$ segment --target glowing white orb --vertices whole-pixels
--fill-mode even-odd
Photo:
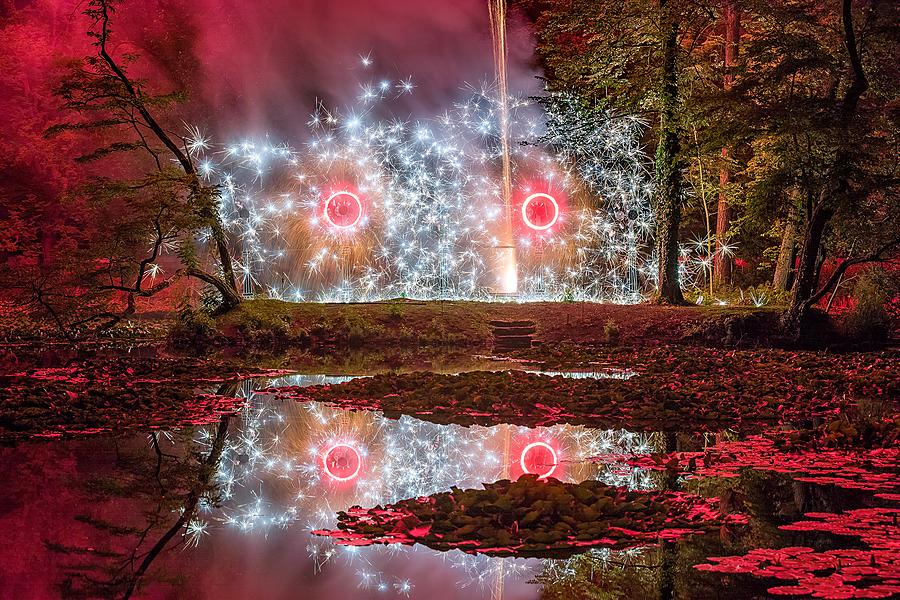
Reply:
[[[521,207],[521,212],[524,223],[530,228],[534,230],[541,231],[546,230],[553,226],[558,220],[560,212],[558,203],[554,197],[548,194],[539,192],[532,194],[526,198]]]

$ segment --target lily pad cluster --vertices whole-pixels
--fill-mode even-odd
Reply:
[[[65,435],[82,435],[136,429],[164,429],[204,425],[216,422],[224,415],[238,412],[247,400],[229,395],[205,393],[192,387],[165,385],[126,388],[115,386],[74,390],[59,384],[43,384],[38,392],[20,384],[11,384],[0,392],[0,438],[25,436],[46,437],[57,437]]]
[[[241,372],[230,366],[202,361],[165,359],[147,360],[120,358],[82,360],[65,366],[22,369],[8,375],[0,375],[0,437],[81,435],[135,428],[159,429],[203,425],[218,421],[222,415],[236,413],[246,400],[235,397],[234,384],[225,383],[252,376],[271,376],[281,372],[245,370]]]
[[[213,383],[255,377],[270,377],[289,372],[266,369],[249,368],[242,364],[186,357],[177,358],[158,356],[151,357],[129,356],[97,356],[89,358],[81,358],[61,366],[49,367],[29,366],[9,369],[9,373],[0,376],[21,379],[32,379],[42,381],[54,381],[71,384],[114,385],[128,385],[145,383],[200,382]]]
[[[870,448],[833,448],[808,442],[799,444],[796,431],[749,436],[741,441],[723,441],[698,452],[678,452],[655,454],[635,454],[629,455],[609,454],[592,457],[596,462],[620,462],[631,467],[673,472],[690,477],[737,477],[743,469],[790,474],[798,481],[822,485],[833,485],[840,488],[871,491],[889,495],[900,491],[900,444],[890,438],[881,438],[891,446]],[[832,431],[827,425],[824,431]]]
[[[787,450],[809,448],[879,448],[900,447],[900,412],[886,418],[878,418],[860,419],[853,421],[844,418],[834,419],[820,425],[813,429],[792,432],[775,439],[777,446]]]
[[[747,366],[740,361],[726,372],[705,362],[707,358],[693,359],[695,371],[688,373],[670,358],[662,363],[671,365],[670,369],[637,370],[639,374],[628,379],[577,379],[515,371],[503,372],[477,371],[451,375],[422,372],[378,375],[337,385],[300,388],[274,388],[266,391],[298,400],[326,402],[345,409],[382,410],[388,418],[406,414],[439,423],[492,425],[502,423],[533,426],[566,423],[597,427],[654,430],[718,430],[724,427],[758,429],[759,425],[803,421],[829,417],[852,409],[858,395],[888,400],[895,391],[900,395],[900,374],[886,363],[869,370],[859,381],[843,370],[814,374],[798,365],[766,363],[766,368],[753,370],[753,377],[745,377]]]
[[[319,530],[312,533],[331,537],[342,545],[401,544],[422,544],[440,551],[453,549],[498,556],[563,556],[593,547],[624,549],[718,529],[725,525],[746,524],[746,516],[738,514],[722,515],[716,507],[717,500],[678,492],[628,490],[594,481],[586,481],[578,484],[564,483],[552,478],[539,481],[536,475],[524,475],[514,482],[504,480],[484,485],[484,489],[458,489],[368,509],[355,506],[345,512],[339,512],[337,530]]]
[[[591,369],[620,366],[648,374],[660,373],[677,376],[705,373],[711,376],[756,372],[781,377],[796,372],[791,379],[809,382],[839,380],[852,383],[854,387],[870,384],[872,391],[893,381],[896,386],[896,374],[891,368],[900,358],[900,350],[893,348],[875,352],[834,353],[823,351],[789,350],[767,347],[733,350],[699,345],[662,343],[637,346],[605,346],[577,345],[564,342],[557,344],[545,344],[518,351],[513,358],[536,365],[548,370],[577,369]],[[743,382],[723,381],[723,385],[735,385]]]
[[[782,526],[782,530],[823,533],[857,537],[869,548],[818,551],[805,546],[776,549],[766,548],[755,549],[742,556],[710,557],[707,563],[696,565],[697,570],[734,574],[745,573],[756,577],[794,582],[789,585],[770,586],[768,593],[775,595],[810,596],[832,600],[859,598],[892,598],[900,595],[900,509],[892,508],[855,509],[841,514],[827,513],[807,513],[808,520]]]

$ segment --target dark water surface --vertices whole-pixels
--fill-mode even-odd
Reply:
[[[573,598],[767,598],[766,589],[779,584],[777,579],[699,571],[693,567],[711,556],[740,555],[755,547],[866,548],[858,538],[778,529],[809,511],[837,512],[870,505],[871,493],[797,480],[794,474],[749,468],[736,478],[685,479],[665,472],[626,464],[629,455],[678,450],[701,450],[718,436],[592,429],[562,425],[548,427],[440,425],[411,418],[388,419],[376,412],[338,410],[320,404],[278,400],[254,390],[269,386],[339,383],[350,378],[305,375],[241,383],[238,393],[249,399],[242,412],[212,425],[187,430],[16,442],[0,449],[0,532],[0,597],[20,599],[70,597],[211,598],[297,598],[331,600],[358,598],[490,599]],[[499,558],[402,546],[345,547],[309,532],[336,526],[336,512],[357,505],[368,507],[519,476],[527,472],[548,475],[570,483],[589,479],[640,490],[681,489],[722,498],[723,505],[736,504],[750,514],[750,524],[740,532],[710,533],[622,551],[594,550],[566,559]]]

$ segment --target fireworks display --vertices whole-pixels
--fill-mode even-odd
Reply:
[[[357,104],[337,112],[319,104],[308,120],[310,138],[301,149],[268,140],[245,140],[219,147],[192,128],[188,147],[204,178],[220,187],[222,218],[241,246],[239,264],[245,292],[292,300],[330,301],[371,300],[400,297],[423,299],[490,299],[513,290],[518,300],[561,299],[636,302],[655,285],[655,265],[647,243],[652,230],[651,185],[640,143],[642,125],[636,118],[585,108],[566,94],[552,95],[538,103],[511,96],[501,103],[494,87],[468,88],[462,99],[437,118],[412,122],[380,115],[390,114],[390,100],[413,93],[412,80],[374,80],[361,86]],[[502,119],[509,134],[509,193],[504,192]],[[512,243],[504,232],[508,213]]]
[[[314,403],[274,403],[248,382],[241,393],[249,398],[237,431],[229,437],[216,473],[219,507],[200,514],[186,529],[187,544],[198,545],[214,526],[224,526],[250,534],[266,534],[274,529],[293,527],[308,531],[335,526],[336,512],[354,505],[373,506],[448,490],[452,486],[471,488],[506,477],[515,479],[524,473],[536,473],[566,481],[597,480],[646,490],[655,486],[651,473],[619,463],[599,463],[589,459],[599,454],[645,453],[657,444],[652,435],[616,430],[598,430],[562,425],[535,428],[501,425],[492,427],[440,425],[411,418],[389,419],[373,412],[349,412]],[[339,562],[356,565],[360,587],[408,594],[415,582],[393,580],[377,567],[394,555],[431,550],[393,546],[361,549],[336,546],[330,537],[309,537],[307,552],[317,571]],[[499,577],[521,577],[524,571],[532,572],[539,562],[520,562],[454,552],[441,556],[459,571],[464,583],[491,586]],[[267,383],[289,386],[335,384],[351,378],[298,374]],[[211,432],[201,429],[195,441],[201,448],[211,443]],[[607,376],[587,373],[579,376]]]

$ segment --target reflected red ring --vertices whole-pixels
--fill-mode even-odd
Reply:
[[[534,448],[539,447],[546,448],[551,454],[553,458],[553,464],[549,471],[543,474],[538,475],[539,479],[548,477],[554,473],[558,466],[558,456],[555,450],[548,444],[541,441],[529,443],[522,451],[520,458],[520,466],[524,474],[531,474],[525,464],[525,458],[528,452]]]
[[[362,217],[363,209],[361,200],[357,195],[349,191],[338,191],[333,193],[326,199],[324,207],[324,216],[326,221],[333,227],[340,229],[345,229],[353,227],[358,224]],[[329,207],[333,200],[340,196],[349,196],[355,201],[358,209],[356,218],[352,223],[345,225],[339,225],[332,220],[329,214]]]
[[[557,200],[549,194],[539,192],[532,194],[526,198],[521,207],[521,212],[524,223],[530,228],[534,230],[541,231],[546,230],[553,226],[558,220],[560,212]],[[554,208],[554,212],[553,217],[547,225],[539,226],[532,222],[527,215],[527,206],[537,198],[544,198],[549,200],[552,204]]]
[[[361,469],[362,461],[361,455],[356,448],[348,444],[343,443],[339,443],[328,448],[323,455],[323,468],[326,475],[335,481],[344,482],[349,481],[357,477]],[[350,475],[345,477],[341,477],[335,474],[329,469],[328,462],[328,458],[332,452],[339,448],[346,448],[350,449],[357,459],[357,465],[355,471]]]

